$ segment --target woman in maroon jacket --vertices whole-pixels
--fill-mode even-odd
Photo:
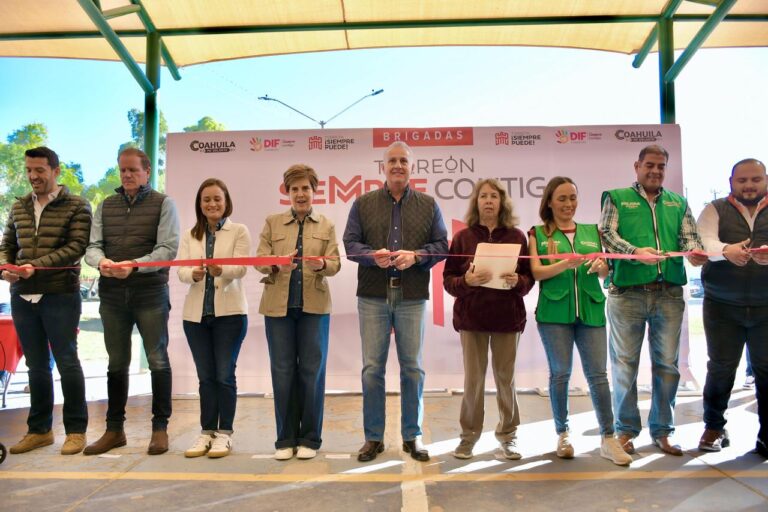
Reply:
[[[528,254],[526,234],[515,227],[517,221],[505,189],[494,179],[483,179],[476,184],[465,219],[467,227],[454,235],[444,271],[444,288],[455,297],[453,327],[459,332],[462,345],[465,376],[463,397],[460,416],[461,441],[453,453],[456,458],[467,459],[473,456],[473,447],[482,434],[484,414],[484,386],[490,346],[500,419],[495,431],[504,456],[509,459],[521,459],[516,445],[516,431],[520,421],[514,378],[514,368],[519,337],[525,326],[526,314],[523,298],[534,284],[528,259],[519,259],[515,273],[502,274],[508,289],[497,289],[482,287],[493,278],[489,270],[475,270],[471,257],[480,243],[520,244],[520,256]]]

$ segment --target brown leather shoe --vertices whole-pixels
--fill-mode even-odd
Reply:
[[[713,452],[719,452],[721,449],[729,446],[730,442],[727,431],[725,430],[720,431],[706,428],[699,442],[698,448],[700,451]]]
[[[368,440],[361,448],[358,453],[357,460],[360,462],[366,462],[374,460],[378,454],[383,452],[385,448],[383,441],[372,441]]]
[[[632,441],[633,437],[632,435],[624,433],[617,435],[618,441],[622,448],[626,453],[631,455],[636,453],[634,445]]]
[[[167,432],[164,430],[157,430],[152,432],[152,436],[148,448],[147,453],[150,455],[157,455],[162,454],[168,451],[169,442]]]
[[[654,445],[656,445],[659,449],[665,453],[676,456],[683,456],[683,451],[679,445],[674,445],[670,444],[668,436],[661,436],[653,440]]]
[[[124,431],[107,431],[95,442],[85,447],[83,451],[83,455],[97,455],[105,453],[114,448],[125,446],[127,443],[126,437]]]
[[[28,433],[15,445],[11,446],[9,450],[11,454],[21,454],[42,447],[48,446],[54,443],[54,436],[52,431],[43,434],[35,433]]]

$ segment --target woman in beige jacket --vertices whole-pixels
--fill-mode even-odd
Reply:
[[[296,456],[301,459],[312,459],[321,445],[322,426],[331,298],[326,277],[335,275],[341,269],[334,223],[312,209],[313,194],[317,188],[318,180],[315,170],[305,165],[293,165],[284,174],[284,185],[291,202],[291,210],[268,216],[260,238],[258,256],[292,256],[293,263],[281,266],[260,266],[255,268],[267,276],[261,281],[265,284],[260,306],[260,313],[265,315],[265,326],[270,356],[277,434],[275,459],[286,460]]]
[[[210,458],[224,457],[231,452],[233,427],[237,395],[235,371],[238,355],[247,330],[247,303],[241,281],[248,268],[242,265],[202,265],[195,267],[178,267],[179,280],[190,285],[184,304],[183,325],[196,367],[199,381],[201,433],[198,439],[185,453],[188,458],[206,455]],[[228,217],[232,214],[232,202],[226,186],[221,180],[210,178],[202,183],[196,196],[195,207],[197,222],[193,228],[183,233],[179,255],[179,259],[193,259],[245,257],[250,256],[251,240],[246,225],[233,223]]]

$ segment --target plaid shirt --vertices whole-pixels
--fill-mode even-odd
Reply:
[[[603,206],[599,226],[603,245],[610,252],[624,254],[633,254],[636,247],[625,240],[618,234],[619,216],[618,210],[609,196]],[[680,228],[678,236],[678,248],[682,251],[688,251],[703,248],[701,240],[697,231],[696,224],[688,205],[686,205],[686,210]],[[636,182],[631,185],[644,199],[648,200],[648,196],[640,183]],[[653,201],[653,209],[664,188],[661,188]]]

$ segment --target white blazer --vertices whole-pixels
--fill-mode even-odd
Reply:
[[[247,314],[248,306],[241,279],[246,274],[247,266],[239,265],[224,265],[220,276],[214,278],[214,301],[215,317],[242,314]],[[251,243],[249,231],[245,225],[231,222],[228,218],[220,230],[216,232],[216,241],[214,247],[214,258],[237,257],[250,257]],[[190,285],[183,307],[183,320],[199,323],[202,317],[203,304],[205,291],[205,279],[195,282],[192,277],[193,267],[179,267],[177,272],[180,281]],[[201,241],[194,238],[190,229],[183,232],[178,259],[205,259],[205,235]]]

